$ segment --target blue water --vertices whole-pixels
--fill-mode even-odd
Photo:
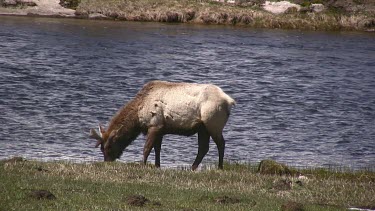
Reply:
[[[95,141],[88,138],[89,128],[96,128],[99,123],[105,125],[120,107],[132,98],[145,83],[153,79],[216,84],[237,101],[224,132],[226,143],[225,159],[230,161],[257,162],[263,159],[272,159],[289,164],[301,166],[316,166],[337,165],[358,168],[375,166],[375,33],[284,31],[222,26],[146,23],[37,18],[0,17],[0,159],[16,156],[40,160],[97,161],[103,159],[100,150],[94,147]],[[160,163],[165,166],[191,165],[197,153],[197,136],[185,137],[168,135],[164,138]],[[141,161],[144,137],[140,136],[133,144],[126,149],[120,161]],[[217,147],[211,141],[210,150],[203,163],[218,162]]]

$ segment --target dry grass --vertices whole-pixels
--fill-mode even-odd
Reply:
[[[0,165],[0,178],[2,182],[0,186],[0,202],[6,210],[23,210],[26,206],[29,210],[37,209],[52,210],[70,210],[129,209],[129,205],[124,202],[125,197],[131,195],[142,195],[159,205],[146,204],[147,207],[158,210],[179,210],[187,208],[197,210],[247,210],[252,207],[256,210],[277,210],[286,202],[293,202],[302,203],[306,210],[343,210],[347,207],[375,207],[375,173],[371,172],[341,173],[334,173],[322,170],[306,171],[309,179],[299,181],[299,179],[268,175],[260,175],[247,165],[227,164],[224,171],[214,170],[206,170],[198,172],[172,169],[157,169],[150,166],[144,166],[137,164],[111,163],[87,163],[79,164],[56,162],[42,162],[26,161],[6,162],[2,161]],[[56,196],[56,200],[39,202],[28,197],[29,192],[38,189],[49,190]],[[277,189],[275,184],[286,179],[290,181],[291,187],[286,189]],[[236,203],[217,203],[223,199],[227,199]]]
[[[184,22],[210,24],[220,24],[243,25],[254,27],[294,29],[325,30],[363,30],[375,28],[375,18],[374,14],[357,14],[350,15],[331,13],[330,12],[317,14],[313,13],[305,13],[293,12],[286,14],[277,15],[264,11],[258,7],[250,7],[235,5],[217,3],[209,0],[181,0],[177,1],[171,0],[83,0],[77,9],[77,14],[85,17],[93,13],[99,13],[114,19],[134,21],[174,22]]]

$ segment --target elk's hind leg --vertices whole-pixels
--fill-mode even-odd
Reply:
[[[155,165],[156,167],[160,167],[160,155],[162,140],[162,136],[158,135],[160,136],[157,136],[154,143],[155,157]]]
[[[225,141],[222,134],[221,134],[217,136],[214,136],[212,137],[214,141],[217,146],[219,155],[219,163],[218,167],[219,169],[223,169],[223,162],[225,147]]]
[[[203,158],[207,153],[209,149],[209,144],[210,136],[206,128],[202,127],[198,132],[198,153],[194,162],[192,166],[192,169],[193,171],[197,169]]]

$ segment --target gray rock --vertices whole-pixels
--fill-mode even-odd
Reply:
[[[108,19],[108,16],[98,13],[91,13],[93,14],[89,14],[88,17],[90,19]]]
[[[311,11],[317,13],[323,12],[325,10],[325,6],[322,4],[311,4],[310,7]]]

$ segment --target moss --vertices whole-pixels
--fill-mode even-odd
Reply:
[[[297,171],[294,169],[290,168],[287,166],[283,164],[277,162],[273,160],[262,160],[259,165],[258,169],[258,173],[262,174],[277,175],[293,175],[297,174]]]

